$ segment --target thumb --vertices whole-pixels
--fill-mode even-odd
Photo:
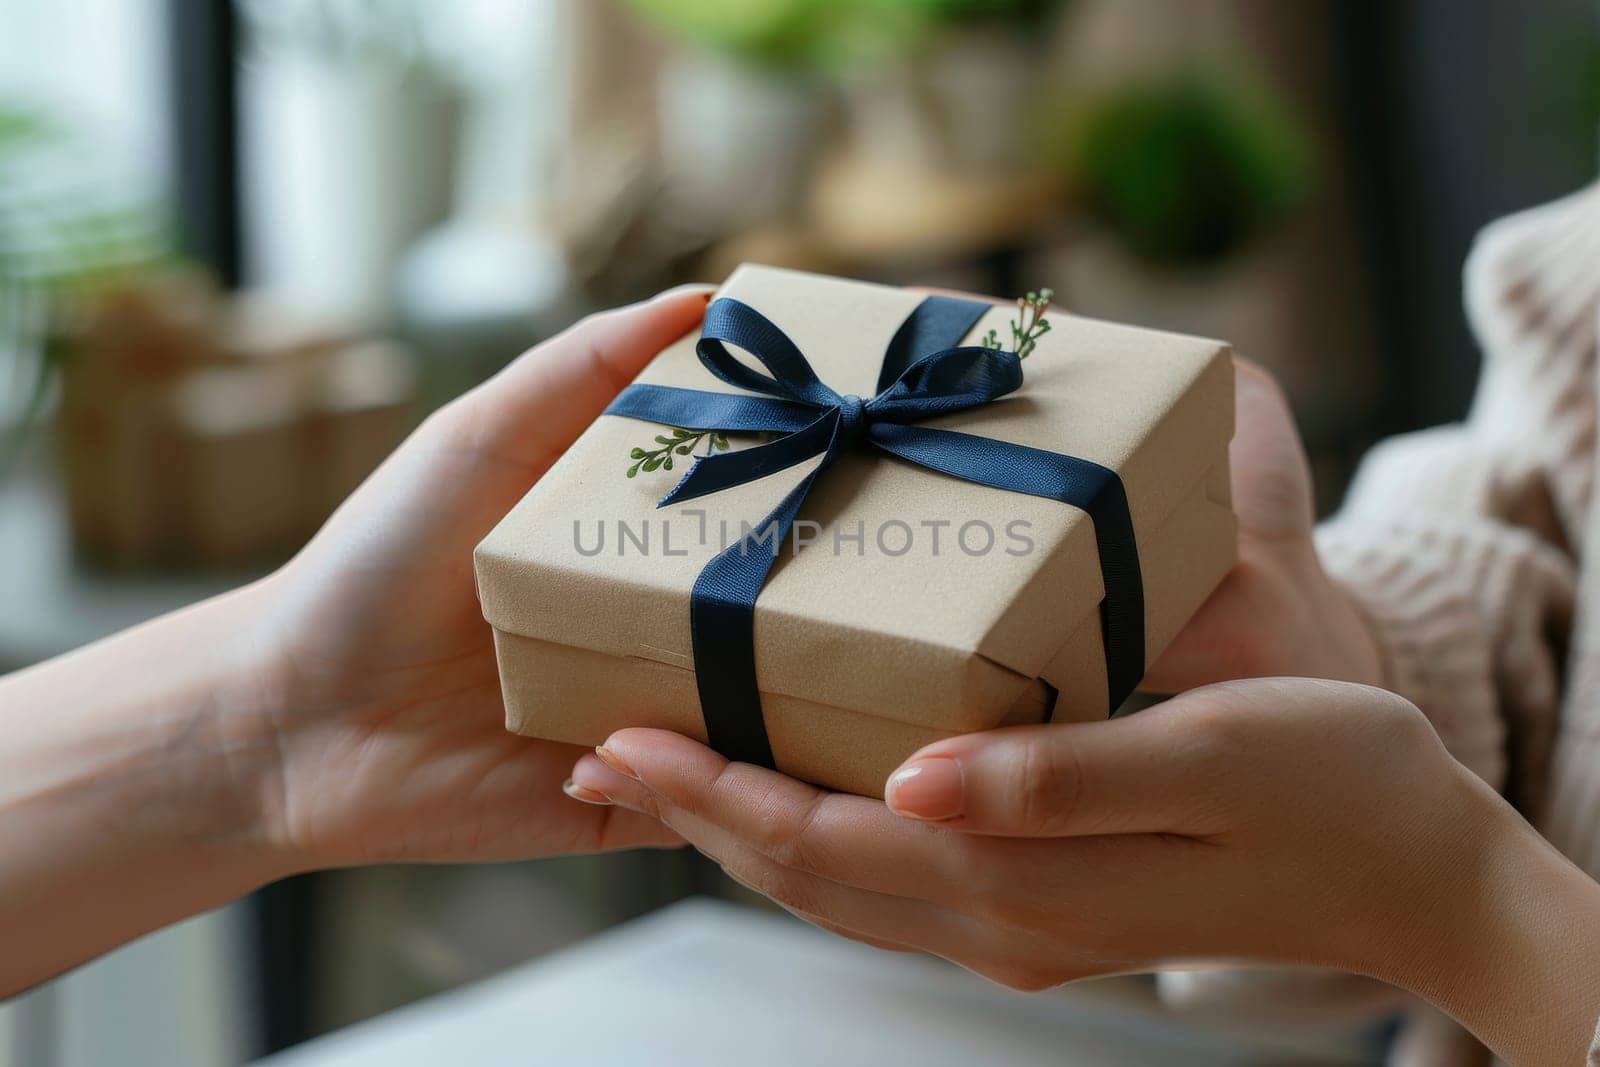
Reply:
[[[559,335],[530,349],[473,392],[473,413],[488,432],[513,445],[531,435],[536,439],[525,442],[543,452],[558,453],[566,449],[658,352],[698,325],[714,289],[705,285],[685,285],[664,292],[646,301],[588,316]]]
[[[1210,829],[1198,824],[1196,806],[1205,804],[1222,770],[1212,747],[1185,740],[1172,725],[1176,717],[1157,708],[1124,718],[1093,723],[1036,725],[1005,728],[943,740],[918,751],[888,778],[886,804],[899,815],[971,832],[1001,836],[1049,837],[1165,832],[1189,834]]]

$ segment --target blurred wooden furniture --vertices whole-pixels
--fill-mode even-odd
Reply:
[[[244,566],[285,556],[294,550],[409,430],[416,378],[408,355],[394,345],[362,339],[350,324],[255,296],[219,295],[201,280],[178,276],[140,279],[99,295],[81,328],[68,336],[59,426],[73,542],[82,555],[115,568],[156,565]]]
[[[1065,214],[1058,177],[1044,170],[987,173],[904,169],[864,153],[843,150],[821,164],[801,221],[777,222],[738,233],[709,249],[702,271],[705,277],[720,278],[744,261],[873,278],[894,278],[905,273],[922,281],[965,263],[988,262],[991,275],[997,258],[1015,257],[1056,234]]]

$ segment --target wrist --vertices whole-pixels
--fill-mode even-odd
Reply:
[[[1390,915],[1381,938],[1383,959],[1367,970],[1430,1001],[1461,1022],[1509,1064],[1584,1063],[1600,1013],[1600,886],[1556,851],[1505,802],[1467,770],[1457,765],[1456,800],[1448,809],[1450,825],[1412,866],[1420,878],[1395,898],[1409,903],[1404,912]]]
[[[166,792],[154,809],[168,816],[149,830],[156,836],[169,836],[204,859],[240,893],[296,872],[297,866],[275,830],[282,777],[277,725],[282,716],[284,687],[277,658],[259,623],[272,586],[265,579],[204,602],[173,619],[169,645],[187,644],[192,675],[174,679],[168,691],[142,703],[146,708],[171,707],[175,714],[153,716],[162,728],[151,732],[146,748],[150,777],[161,780]]]
[[[211,675],[205,727],[198,731],[192,757],[213,766],[220,802],[205,831],[209,839],[258,872],[262,883],[305,871],[311,867],[293,846],[285,829],[288,803],[286,793],[288,746],[284,731],[295,706],[285,659],[276,644],[271,602],[278,594],[274,575],[212,602],[235,637],[220,651]]]

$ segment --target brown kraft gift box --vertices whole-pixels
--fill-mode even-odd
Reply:
[[[949,478],[865,446],[846,454],[818,480],[756,604],[756,675],[767,733],[779,769],[828,788],[881,797],[885,776],[917,748],[944,737],[1006,725],[1105,717],[1109,694],[1099,612],[1103,590],[1094,531],[1087,514],[1065,504]],[[624,477],[632,447],[649,446],[662,427],[607,414],[596,421],[476,548],[475,565],[482,610],[493,629],[509,730],[530,736],[594,746],[620,727],[653,725],[705,740],[691,653],[689,596],[697,575],[713,554],[761,521],[816,460],[683,504],[655,507],[687,467]],[[1147,667],[1236,562],[1227,452],[1233,421],[1232,363],[1226,344],[1053,313],[1016,392],[979,408],[919,422],[1088,459],[1117,471],[1126,488],[1143,577]],[[840,392],[871,397],[887,342],[924,293],[757,266],[736,270],[719,291],[759,310],[791,337],[824,382]],[[701,367],[692,333],[658,354],[637,381],[714,392],[738,392]],[[993,328],[1005,339],[1016,308],[1004,304],[985,314],[967,335],[969,345]],[[730,434],[735,449],[757,442]]]

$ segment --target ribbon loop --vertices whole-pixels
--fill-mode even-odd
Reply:
[[[708,306],[696,352],[702,364],[716,376],[731,385],[819,407],[830,406],[838,402],[838,396],[818,379],[809,363],[786,334],[757,310],[735,299],[721,297]],[[771,372],[771,378],[749,367],[729,352],[724,342],[728,342],[747,352]]]
[[[1022,383],[1021,363],[1015,354],[982,347],[968,346],[935,351],[914,362],[888,387],[880,392],[868,405],[874,420],[906,423],[983,406],[1019,388]]]

